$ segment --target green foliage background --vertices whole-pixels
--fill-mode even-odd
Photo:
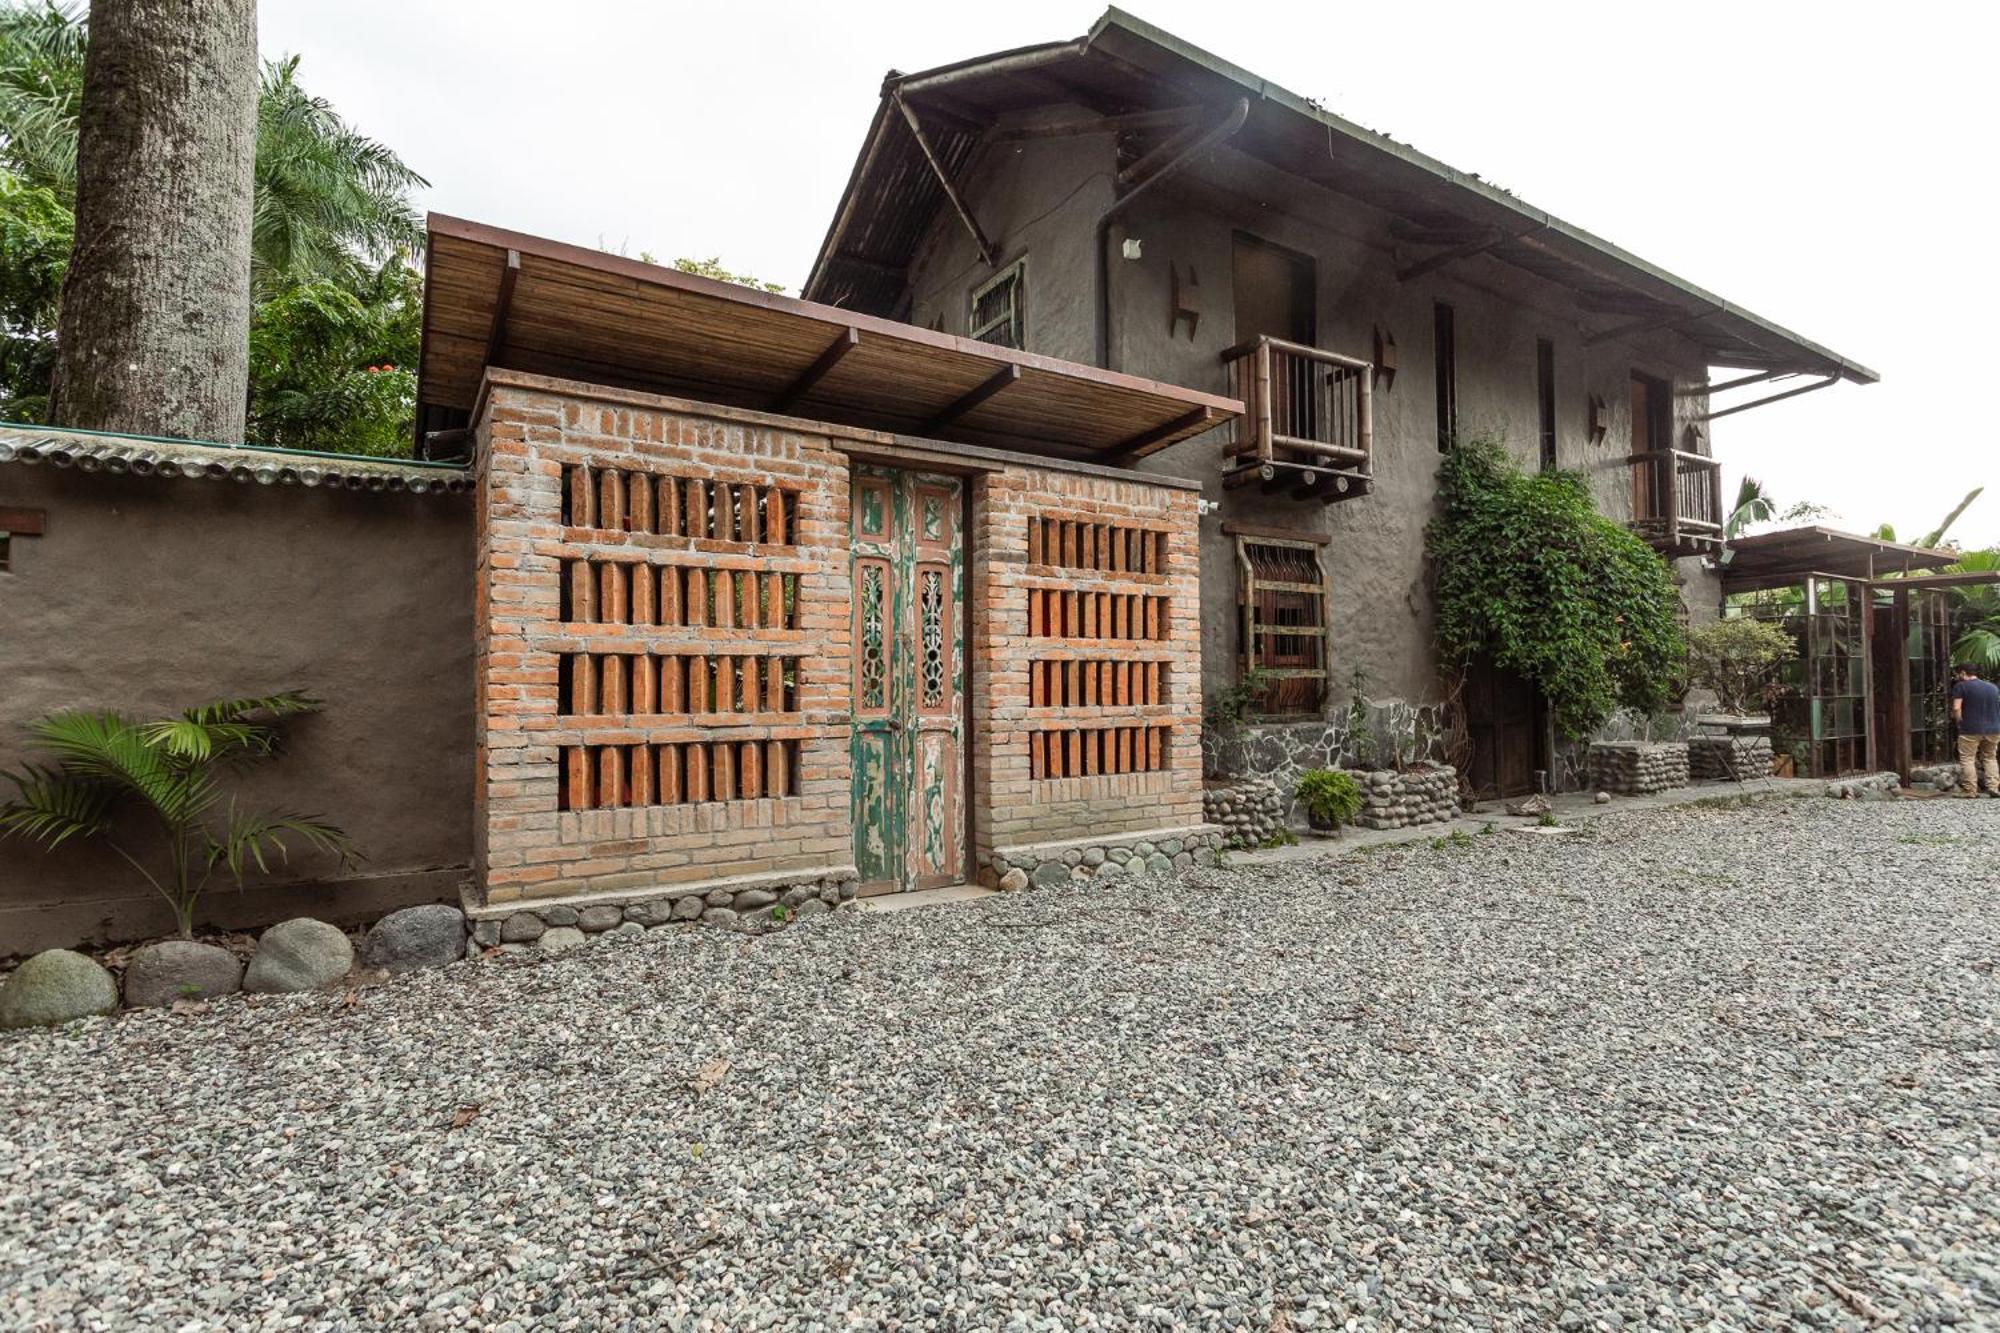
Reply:
[[[299,86],[296,56],[266,63],[260,82],[253,224],[249,434],[258,443],[373,454],[406,454],[413,402],[421,282],[411,265],[421,252],[423,230],[409,193],[427,183],[391,150],[348,126],[328,103]],[[44,420],[60,290],[73,239],[77,135],[87,34],[85,14],[75,4],[0,2],[0,418]]]
[[[1441,511],[1426,532],[1437,585],[1437,645],[1444,668],[1460,673],[1483,657],[1534,682],[1546,699],[1556,724],[1570,739],[1582,739],[1607,721],[1620,706],[1649,715],[1673,706],[1684,687],[1687,652],[1677,593],[1668,564],[1640,539],[1596,511],[1583,478],[1572,472],[1524,473],[1496,440],[1464,441],[1442,459],[1438,473]]]

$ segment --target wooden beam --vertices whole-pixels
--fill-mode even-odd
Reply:
[[[997,137],[1004,141],[1020,141],[1047,138],[1080,136],[1097,133],[1120,133],[1179,127],[1198,118],[1204,110],[1198,103],[1178,107],[1026,126],[1001,131]]]
[[[1207,131],[1200,123],[1181,128],[1120,171],[1115,178],[1115,186],[1121,192],[1127,192],[1145,183],[1173,161]]]
[[[1390,219],[1388,227],[1391,236],[1396,240],[1424,246],[1442,246],[1457,245],[1485,236],[1496,228],[1467,223],[1451,226],[1433,226],[1398,216]]]
[[[1690,312],[1675,311],[1666,315],[1653,315],[1621,325],[1617,325],[1583,336],[1582,343],[1586,347],[1652,332],[1669,329],[1694,317]]]
[[[1405,282],[1429,273],[1459,260],[1476,255],[1492,248],[1508,238],[1499,228],[1491,228],[1481,235],[1454,245],[1443,251],[1399,269],[1395,275],[1398,282]]]
[[[489,332],[483,360],[484,365],[494,365],[505,336],[505,330],[515,286],[521,266],[519,250],[510,248],[506,251],[505,264],[502,271],[498,295],[489,327]]]
[[[945,122],[953,129],[975,136],[985,133],[991,126],[991,117],[948,95],[937,91],[923,91],[910,94],[912,98],[920,102],[925,113]]]
[[[899,91],[894,98],[917,144],[950,203],[971,236],[984,264],[990,269],[996,264],[996,249],[984,233],[925,134],[915,110]]]
[[[1241,536],[1307,543],[1323,546],[1330,544],[1331,536],[1327,534],[1228,519],[1222,525],[1222,532],[1228,536]]]
[[[0,532],[15,536],[40,536],[44,534],[46,510],[38,508],[16,507],[0,507]]]
[[[799,375],[796,380],[773,400],[770,411],[784,412],[804,397],[860,343],[860,332],[851,326],[843,329],[811,365]]]
[[[1210,425],[1216,420],[1216,413],[1204,405],[1152,429],[1137,435],[1108,451],[1116,456],[1117,464],[1122,465],[1149,456]]]
[[[1021,371],[1018,365],[1009,364],[957,400],[927,423],[924,433],[931,433],[953,424],[1020,379]]]

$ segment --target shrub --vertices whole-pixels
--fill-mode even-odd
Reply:
[[[1688,634],[1691,684],[1714,691],[1726,712],[1743,713],[1762,708],[1766,689],[1775,681],[1782,664],[1797,655],[1793,637],[1777,626],[1751,617],[1732,617],[1699,627]]]
[[[1676,703],[1685,679],[1686,646],[1677,593],[1668,564],[1638,538],[1596,511],[1582,476],[1565,471],[1526,475],[1494,440],[1469,440],[1456,446],[1439,468],[1440,515],[1426,529],[1437,589],[1437,644],[1444,667],[1459,674],[1483,657],[1532,681],[1546,699],[1553,720],[1571,739],[1581,739],[1603,724],[1621,706],[1649,715]]]
[[[1310,820],[1317,826],[1336,828],[1354,817],[1361,809],[1361,793],[1354,776],[1338,770],[1313,769],[1302,772],[1295,787],[1295,796],[1304,804]]]
[[[268,855],[285,858],[287,834],[340,857],[343,866],[353,858],[349,839],[339,828],[310,815],[243,811],[223,791],[219,778],[224,767],[275,754],[278,740],[276,720],[317,710],[317,701],[294,691],[261,698],[216,701],[159,721],[136,721],[115,713],[62,712],[32,723],[29,732],[57,757],[53,765],[27,765],[22,773],[6,775],[18,789],[14,799],[0,805],[0,835],[17,834],[54,848],[71,838],[100,837],[172,905],[181,938],[190,938],[198,900],[219,867],[240,886],[249,864],[266,870]],[[123,807],[141,809],[166,836],[164,873],[157,875],[109,836]]]

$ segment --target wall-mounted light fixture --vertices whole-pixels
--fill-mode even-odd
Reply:
[[[1609,410],[1607,402],[1602,396],[1593,393],[1589,395],[1587,416],[1589,441],[1593,445],[1600,446],[1608,439],[1609,421]]]

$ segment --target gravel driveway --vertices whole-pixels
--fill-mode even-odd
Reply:
[[[762,940],[676,927],[551,959],[482,960],[359,993],[219,1002],[200,1015],[144,1014],[0,1040],[0,1326],[40,1328],[1171,1328],[1912,1328],[2000,1325],[2000,803],[1854,804],[1820,800],[1605,816],[1573,837],[1511,834],[1263,869],[1202,871],[1179,883],[1043,891],[924,911],[827,917]]]

